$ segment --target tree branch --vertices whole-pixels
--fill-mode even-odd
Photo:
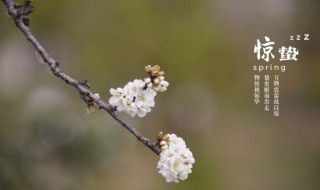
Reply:
[[[63,72],[58,67],[59,63],[49,55],[45,49],[36,38],[32,33],[30,29],[24,22],[21,16],[26,14],[19,13],[15,7],[15,3],[14,0],[2,0],[6,7],[9,15],[11,16],[13,20],[16,25],[21,31],[25,36],[29,42],[33,45],[36,50],[47,64],[54,75],[62,80],[69,85],[71,85],[78,90],[81,95],[86,97],[98,105],[99,109],[103,109],[113,117],[117,121],[124,127],[128,130],[140,141],[151,150],[158,155],[160,154],[160,150],[158,146],[157,142],[153,142],[148,139],[137,132],[133,127],[128,124],[115,113],[115,109],[110,105],[106,103],[102,100],[93,94],[93,93],[84,87],[88,87],[87,82],[79,81],[74,79]]]

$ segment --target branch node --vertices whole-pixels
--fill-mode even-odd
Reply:
[[[50,68],[51,72],[56,76],[58,77],[58,73],[59,73],[57,69],[53,68]],[[68,81],[64,81],[66,82]],[[67,83],[67,84],[68,84],[69,83]]]
[[[82,99],[87,105],[88,107],[90,100],[91,99],[84,94],[84,93],[80,92],[80,99]]]
[[[21,4],[13,2],[7,2],[4,0],[2,1],[7,5],[9,14],[15,19],[16,25],[20,18],[24,25],[29,26],[30,24],[30,20],[28,17],[34,10],[34,8],[32,4],[31,5],[32,0],[24,0],[23,4]],[[13,4],[10,4],[11,3]]]
[[[31,5],[32,0],[24,0],[23,4],[21,5],[16,3],[14,4],[14,8],[16,8],[17,12],[17,16],[19,16],[19,17],[24,15],[27,16],[33,12],[34,10],[34,8],[32,4]]]
[[[22,5],[18,3],[14,3],[14,8],[17,9],[21,8]]]
[[[117,111],[117,107],[116,106],[112,106],[111,105],[110,110],[113,112]]]
[[[23,17],[21,18],[23,23],[27,26],[31,25],[30,24],[30,19],[26,17]]]
[[[52,66],[54,68],[55,68],[59,67],[60,63],[57,61],[56,60]]]
[[[85,80],[80,80],[79,79],[78,84],[85,87],[90,88],[90,83],[89,85],[88,80],[84,79]]]

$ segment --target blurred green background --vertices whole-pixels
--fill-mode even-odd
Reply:
[[[158,132],[175,133],[185,139],[196,159],[193,172],[187,180],[178,184],[166,183],[156,168],[158,157],[139,142],[102,110],[88,115],[77,91],[52,75],[47,66],[38,62],[34,50],[8,16],[1,1],[0,10],[0,190],[98,190],[105,189],[160,190],[167,189],[272,190],[320,190],[320,39],[320,5],[319,1],[273,0],[269,1],[237,0],[201,0],[197,1],[175,0],[138,0],[134,1],[116,0],[101,1],[69,0],[60,1],[34,0],[35,11],[31,16],[31,29],[51,55],[61,63],[61,69],[76,79],[88,79],[94,92],[99,93],[104,100],[108,101],[110,87],[123,87],[128,81],[145,77],[144,66],[159,64],[166,73],[166,78],[170,83],[169,90],[156,96],[156,106],[145,118],[132,118],[122,113],[120,115],[146,137],[155,140]],[[279,53],[271,64],[286,64],[286,73],[280,73],[280,117],[276,118],[272,113],[263,111],[262,105],[256,106],[253,102],[253,65],[265,64],[256,58],[253,49],[257,39],[263,40],[268,35],[277,47],[290,45],[299,48],[298,62],[279,62]],[[310,34],[310,41],[290,41],[289,36]],[[277,72],[264,72],[271,75]]]

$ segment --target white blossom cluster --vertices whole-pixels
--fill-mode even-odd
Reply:
[[[117,111],[123,111],[132,116],[133,117],[137,115],[140,117],[144,117],[148,112],[150,112],[152,107],[154,107],[155,103],[154,99],[158,92],[162,92],[166,91],[169,84],[167,81],[164,81],[164,72],[160,71],[160,67],[156,65],[152,67],[153,66],[148,65],[145,69],[149,76],[143,80],[145,81],[136,79],[132,82],[128,82],[123,88],[119,88],[115,89],[111,88],[110,92],[112,96],[109,100],[110,105],[116,107]]]
[[[178,183],[179,181],[184,180],[188,178],[188,174],[192,173],[192,166],[195,162],[192,152],[186,146],[185,141],[180,137],[178,137],[174,134],[166,134],[160,142],[160,146],[161,150],[160,157],[157,168],[159,169],[159,173],[165,178],[167,182],[174,182]]]
[[[116,106],[118,111],[123,111],[132,116],[133,118],[136,114],[140,117],[144,117],[147,113],[151,111],[151,107],[154,107],[155,103],[154,99],[157,93],[153,90],[154,89],[148,88],[144,89],[145,85],[145,84],[142,80],[138,80],[136,79],[132,82],[130,82],[123,87],[125,88],[119,88],[115,89],[111,88],[110,92],[112,96],[109,100],[109,102],[112,106]]]
[[[128,82],[123,88],[111,88],[110,92],[112,96],[109,100],[110,105],[116,108],[117,111],[123,111],[132,116],[133,117],[137,115],[140,117],[144,117],[147,113],[151,111],[151,108],[155,106],[155,97],[158,92],[165,92],[169,86],[169,82],[165,81],[164,71],[161,71],[158,65],[153,66],[147,65],[145,69],[149,76],[143,80],[136,79],[132,82]],[[157,166],[161,175],[165,178],[167,182],[174,182],[178,183],[183,180],[187,179],[189,174],[192,173],[192,168],[195,161],[192,153],[189,148],[187,148],[184,140],[180,137],[178,137],[174,134],[166,134],[160,133],[158,138],[159,146],[161,151],[159,160]]]

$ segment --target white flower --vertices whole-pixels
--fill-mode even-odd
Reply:
[[[138,116],[141,117],[145,116],[146,114],[147,113],[151,111],[151,107],[154,107],[155,103],[154,99],[156,95],[156,93],[153,89],[149,88],[146,88],[148,89],[142,91],[136,98],[136,102],[137,112]]]
[[[160,82],[158,86],[159,86],[159,91],[162,92],[166,91],[168,86],[169,86],[169,82],[168,82],[164,80],[160,81]]]
[[[150,88],[145,88],[145,85],[146,86],[144,81],[135,79],[133,82],[130,82],[123,87],[125,88],[119,88],[115,89],[111,88],[110,92],[112,96],[109,100],[109,102],[112,106],[116,106],[118,111],[124,111],[133,117],[137,115],[140,117],[144,117],[147,113],[151,111],[151,107],[154,107],[155,104],[154,99],[156,95],[156,92]]]
[[[191,151],[186,146],[185,142],[182,138],[178,137],[174,134],[169,134],[167,140],[162,140],[160,143],[161,148],[160,159],[157,168],[159,168],[159,172],[165,178],[167,182],[174,182],[178,183],[179,181],[187,179],[188,175],[188,174],[192,173],[192,166],[195,162],[195,160]]]

